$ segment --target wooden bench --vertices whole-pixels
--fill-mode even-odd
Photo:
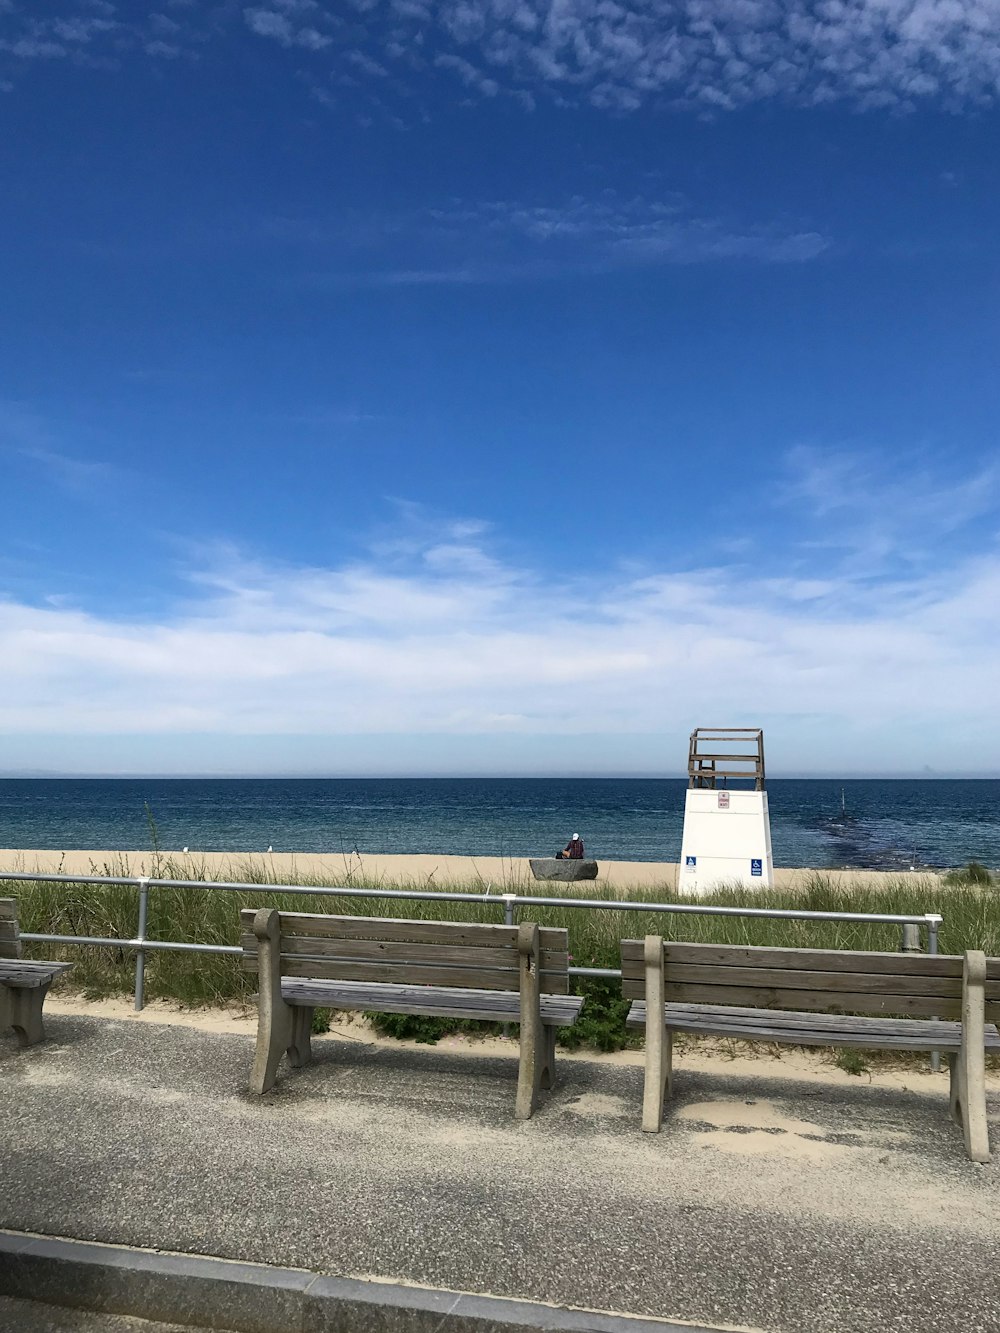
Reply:
[[[646,1030],[646,1053],[642,1130],[659,1132],[665,1096],[672,1095],[672,1033],[678,1031],[773,1043],[918,1051],[940,1050],[948,1053],[951,1073],[950,1100],[952,1116],[962,1125],[968,1156],[979,1163],[990,1159],[985,1099],[985,1050],[1000,1051],[1000,959],[988,959],[979,950],[953,956],[671,943],[652,935],[622,942],[623,995],[633,1000],[626,1025]]]
[[[516,1107],[517,1119],[530,1118],[540,1090],[553,1085],[556,1027],[574,1024],[584,1000],[569,995],[567,931],[526,923],[515,926],[289,913],[266,908],[241,910],[243,966],[259,974],[259,1020],[256,1053],[250,1080],[250,1092],[261,1094],[273,1086],[280,1059],[286,1051],[294,1067],[309,1062],[313,1007],[520,1023],[520,1060]]]
[[[0,898],[0,1031],[12,1026],[22,1048],[44,1041],[42,1011],[45,997],[53,979],[71,967],[70,963],[36,962],[23,960],[16,900]]]

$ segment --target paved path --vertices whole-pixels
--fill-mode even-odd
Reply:
[[[251,1046],[245,1037],[53,1015],[49,1044],[24,1053],[0,1036],[0,1084],[5,1110],[0,1156],[0,1226],[54,1234],[192,1252],[713,1324],[726,1323],[781,1333],[867,1333],[885,1331],[997,1333],[1000,1307],[1000,1171],[969,1164],[947,1112],[944,1081],[914,1080],[921,1090],[902,1093],[865,1084],[795,1083],[781,1077],[781,1064],[762,1061],[752,1081],[682,1071],[672,1120],[658,1137],[638,1132],[641,1070],[563,1059],[560,1088],[530,1123],[513,1121],[516,1060],[347,1040],[317,1041],[318,1060],[308,1070],[286,1073],[275,1092],[256,1102],[244,1095]],[[999,1106],[993,1102],[993,1142],[1000,1146]]]

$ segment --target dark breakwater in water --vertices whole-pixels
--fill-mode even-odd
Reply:
[[[150,849],[149,805],[162,848],[243,852],[276,851],[512,855],[550,854],[576,831],[583,833],[589,855],[610,859],[672,861],[679,859],[686,783],[684,779],[489,779],[0,779],[0,845],[15,849]],[[994,868],[1000,866],[1000,779],[878,780],[775,779],[768,784],[774,855],[776,865],[889,869],[946,867],[976,859]]]

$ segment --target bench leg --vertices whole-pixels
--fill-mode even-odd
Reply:
[[[645,1042],[645,1067],[642,1120],[642,1131],[657,1134],[662,1124],[664,1097],[672,1095],[672,1032],[667,1029],[665,1019],[665,985],[662,937],[647,935],[644,946],[646,1015]]]
[[[967,1154],[972,1161],[986,1164],[991,1160],[986,1112],[985,1089],[985,1060],[983,1048],[979,1048],[978,1055],[974,1048],[963,1044],[959,1052],[949,1054],[950,1080],[950,1108],[953,1119],[962,1127]]]
[[[529,1119],[538,1103],[538,1095],[542,1085],[542,1078],[545,1068],[544,1044],[545,1040],[544,1029],[539,1017],[537,1021],[522,1021],[520,1027],[520,1048],[519,1071],[515,1113],[516,1119],[523,1120]]]
[[[547,1024],[543,1029],[544,1039],[544,1060],[540,1077],[540,1087],[544,1090],[551,1090],[555,1083],[555,1066],[556,1026]]]
[[[252,1094],[261,1095],[274,1086],[278,1066],[283,1055],[293,1043],[293,1009],[284,1001],[281,992],[280,951],[280,921],[277,909],[260,909],[255,916],[253,928],[258,940],[258,1031],[255,1055],[248,1088]]]
[[[307,1065],[312,1059],[311,1042],[313,1008],[294,1006],[292,1012],[292,1024],[291,1043],[288,1048],[289,1061],[295,1068]]]
[[[49,982],[41,986],[28,988],[13,988],[11,996],[10,1023],[18,1037],[19,1045],[23,1048],[41,1043],[44,1039],[44,1033],[42,1015],[44,1000],[49,988]]]
[[[528,1120],[536,1106],[546,1064],[546,1034],[541,1018],[538,972],[539,960],[539,946],[538,927],[533,923],[522,923],[518,932],[518,943],[520,967],[520,1047],[519,1070],[515,1115],[518,1120]]]
[[[281,1057],[292,1044],[292,1010],[279,996],[276,1004],[268,1005],[266,1013],[262,994],[259,998],[258,1032],[255,1056],[250,1078],[250,1091],[259,1096],[274,1086]]]
[[[664,1100],[673,1096],[672,1053],[673,1042],[672,1031],[668,1030],[663,1021],[651,1023],[647,1016],[646,1043],[646,1061],[644,1087],[642,1128],[644,1132],[656,1133],[660,1131],[663,1115]]]
[[[990,1159],[985,1090],[985,1039],[984,1012],[986,960],[984,952],[970,950],[964,955],[962,999],[962,1039],[958,1054],[949,1056],[950,1076],[950,1104],[952,1116],[962,1125],[967,1154],[973,1162],[988,1163]]]

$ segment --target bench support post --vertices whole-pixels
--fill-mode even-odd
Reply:
[[[983,951],[967,951],[964,957],[962,999],[962,1038],[959,1052],[949,1055],[950,1077],[950,1107],[953,1118],[962,1126],[966,1150],[971,1160],[980,1163],[988,1163],[990,1158],[985,1091],[985,988],[986,960]]]
[[[302,1067],[311,1062],[312,1057],[311,1044],[313,1007],[301,1006],[293,1006],[292,1011],[292,1029],[291,1042],[288,1048],[289,1062],[295,1067]]]
[[[551,1090],[555,1084],[555,1065],[556,1027],[552,1023],[543,1026],[544,1044],[544,1061],[540,1078],[540,1087],[545,1090]]]
[[[41,1043],[45,1039],[42,1014],[45,997],[51,983],[46,981],[43,985],[27,987],[0,986],[0,991],[7,992],[8,999],[6,1005],[0,1004],[0,1016],[5,1015],[5,1021],[0,1021],[0,1026],[11,1026],[16,1034],[21,1049]]]
[[[660,1131],[663,1113],[664,1096],[672,1096],[672,1033],[667,1030],[665,1022],[665,977],[663,939],[657,935],[647,935],[644,946],[646,1013],[645,1053],[645,1068],[642,1125],[643,1132],[656,1133]]]
[[[281,992],[280,943],[280,915],[275,908],[261,908],[254,917],[253,930],[258,942],[259,993],[258,998],[258,1032],[255,1056],[250,1078],[250,1093],[261,1095],[274,1085],[280,1058],[293,1043],[293,1010],[284,1002]]]
[[[540,960],[539,929],[536,923],[522,923],[518,928],[518,941],[520,980],[520,1061],[515,1113],[517,1120],[527,1120],[537,1105],[539,1091],[546,1071],[551,1074],[546,1044],[547,1040],[541,1019],[539,965]]]

